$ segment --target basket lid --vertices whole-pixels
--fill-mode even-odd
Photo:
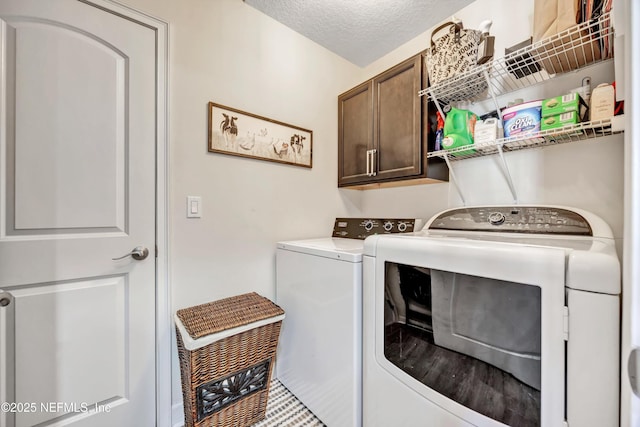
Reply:
[[[252,292],[178,310],[176,314],[187,332],[194,340],[229,329],[284,314],[284,310],[268,299],[256,293]]]

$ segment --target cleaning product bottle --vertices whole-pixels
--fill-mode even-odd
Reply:
[[[442,141],[444,137],[444,119],[440,112],[438,112],[440,111],[436,112],[437,116],[436,135],[435,146],[435,150],[439,152],[442,148]]]
[[[474,130],[474,147],[479,151],[485,153],[491,153],[497,151],[495,145],[490,145],[499,138],[499,126],[498,128],[499,119],[494,117],[490,117],[483,120],[480,119],[476,122]]]
[[[442,143],[442,148],[450,150],[461,146],[472,145],[474,141],[473,134],[477,117],[474,113],[468,110],[464,110],[451,107],[451,111],[446,116],[444,127],[444,137]],[[455,155],[466,155],[475,153],[475,149],[470,149],[455,153]]]

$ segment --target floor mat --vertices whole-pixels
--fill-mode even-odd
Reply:
[[[323,427],[324,425],[317,417],[284,386],[276,379],[271,382],[266,411],[266,415],[265,419],[253,425],[253,427],[296,427],[300,426],[311,427]]]

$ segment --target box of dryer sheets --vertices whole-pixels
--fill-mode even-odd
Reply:
[[[541,115],[543,119],[546,117],[553,116],[569,112],[575,111],[580,122],[587,117],[588,106],[581,96],[576,93],[571,93],[566,95],[558,96],[553,98],[545,99],[542,103]]]
[[[576,124],[580,122],[578,115],[576,111],[570,111],[568,112],[549,116],[542,118],[541,123],[541,131],[559,128],[568,125]]]

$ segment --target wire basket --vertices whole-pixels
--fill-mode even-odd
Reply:
[[[430,101],[438,102],[443,105],[460,101],[484,101],[491,93],[497,96],[529,87],[548,80],[559,74],[570,72],[599,62],[613,58],[613,39],[614,33],[609,12],[595,19],[572,27],[553,36],[512,52],[503,57],[494,59],[482,65],[474,67],[463,73],[419,91],[420,96],[427,95]],[[481,90],[483,81],[489,83],[489,91]]]

